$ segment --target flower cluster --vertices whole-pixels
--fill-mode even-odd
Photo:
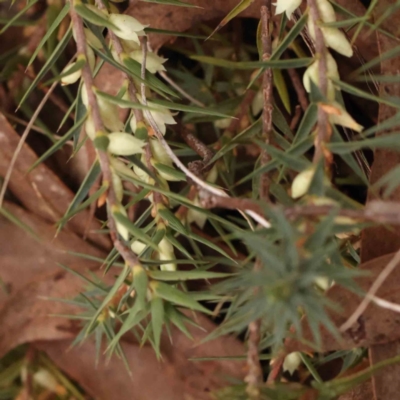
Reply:
[[[172,161],[159,141],[153,137],[151,126],[144,113],[142,121],[137,121],[135,113],[131,111],[126,124],[119,117],[119,108],[129,108],[132,100],[145,105],[142,97],[138,94],[141,82],[131,76],[129,81],[125,80],[121,87],[117,98],[122,101],[112,101],[95,87],[92,88],[100,113],[101,120],[105,130],[101,132],[96,131],[86,86],[81,86],[81,99],[88,112],[84,127],[87,136],[94,141],[95,147],[108,151],[112,180],[111,184],[114,191],[117,204],[112,205],[109,210],[114,217],[116,228],[120,236],[126,241],[130,240],[131,234],[127,226],[117,216],[127,217],[127,213],[123,205],[124,187],[124,180],[132,178],[150,185],[158,185],[165,190],[169,190],[168,181],[178,180]],[[76,5],[83,7],[85,11],[91,15],[91,22],[95,24],[98,17],[100,26],[106,22],[108,27],[116,37],[123,52],[114,48],[112,39],[110,49],[115,62],[123,63],[129,60],[141,65],[145,62],[147,73],[153,74],[166,70],[163,65],[167,60],[150,51],[143,52],[140,38],[146,35],[145,30],[146,26],[131,16],[109,12],[113,7],[100,9],[90,4],[84,5],[77,0]],[[153,205],[159,241],[154,256],[161,261],[160,269],[167,271],[176,270],[174,248],[167,236],[168,228],[163,220],[158,214],[158,209],[164,207],[165,199],[156,201],[152,191],[146,196]],[[86,57],[82,54],[62,71],[62,85],[73,84],[81,78],[83,65],[88,62],[93,73],[96,62],[94,50],[103,50],[103,44],[90,29],[84,28],[86,48]],[[160,132],[165,136],[168,126],[176,123],[170,110],[151,101],[147,101],[148,111]],[[133,252],[139,254],[148,246],[142,242],[135,239],[131,245]],[[136,164],[130,164],[122,157],[137,155],[145,169]],[[135,87],[135,99],[132,99],[132,91],[127,90],[132,83]],[[146,96],[151,97],[150,89],[146,87]],[[142,59],[146,52],[146,60]],[[77,40],[75,31],[73,37]]]

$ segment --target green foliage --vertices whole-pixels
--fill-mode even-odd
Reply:
[[[212,29],[202,26],[194,33],[184,33],[147,27],[132,19],[113,21],[120,16],[105,2],[103,11],[88,3],[77,1],[65,5],[52,20],[35,50],[27,56],[17,48],[0,56],[3,80],[9,79],[18,62],[25,67],[40,64],[37,74],[25,87],[18,101],[21,108],[43,87],[74,74],[71,89],[64,88],[63,100],[68,99],[68,111],[58,124],[63,136],[56,139],[52,131],[46,127],[53,142],[38,158],[31,170],[55,155],[68,142],[73,141],[73,157],[90,140],[97,157],[58,224],[59,231],[80,212],[91,207],[97,219],[102,218],[102,233],[111,233],[113,247],[105,259],[76,254],[103,265],[110,279],[104,281],[96,275],[82,275],[67,266],[61,266],[85,281],[88,289],[70,302],[83,310],[82,314],[67,316],[81,321],[81,330],[74,343],[94,337],[98,354],[106,341],[109,357],[115,352],[126,362],[120,340],[130,331],[142,345],[149,341],[158,358],[162,358],[162,338],[175,327],[191,340],[197,328],[196,312],[223,319],[205,340],[211,340],[226,334],[246,335],[249,325],[260,320],[260,360],[277,356],[287,337],[308,341],[316,348],[323,342],[319,326],[323,324],[334,337],[340,335],[329,317],[331,310],[340,311],[325,295],[332,283],[353,290],[360,256],[354,244],[362,225],[341,215],[344,211],[363,211],[358,194],[348,188],[348,182],[356,182],[365,192],[369,187],[365,150],[386,149],[399,150],[399,133],[394,131],[399,122],[399,114],[377,124],[364,115],[366,129],[362,130],[346,108],[344,99],[359,99],[399,109],[400,99],[381,95],[358,86],[358,81],[398,82],[398,77],[372,75],[371,68],[400,54],[397,47],[360,66],[345,81],[339,77],[333,56],[333,70],[325,78],[328,89],[324,94],[314,68],[322,58],[308,48],[306,27],[311,17],[308,11],[291,23],[283,16],[274,32],[272,54],[265,56],[260,23],[252,44],[233,43],[231,32],[216,34],[212,41],[200,42]],[[358,352],[338,352],[313,358],[301,353],[301,359],[322,399],[330,399],[344,392],[366,376],[322,382],[317,369],[336,357],[343,359],[343,372],[363,357]],[[167,45],[179,61],[170,60],[165,74],[163,59],[143,46],[143,38],[147,33],[178,36],[188,44],[184,49],[175,44]],[[320,27],[332,29],[355,27],[352,41],[356,40],[364,26],[384,31],[368,17],[378,2],[373,1],[363,17],[355,16],[333,2],[335,10],[348,19],[320,23]],[[297,399],[310,389],[299,384],[278,384],[261,388],[260,399]],[[102,90],[98,81],[83,82],[101,73],[103,65],[113,68],[125,77],[113,95]],[[400,183],[399,166],[378,180],[370,189],[382,189],[383,198],[390,196]],[[247,399],[246,387],[240,384],[217,393],[217,398]],[[68,50],[75,42],[86,48],[86,55],[79,54],[70,70],[65,70]],[[252,0],[239,2],[225,17],[214,32],[230,21],[251,4]],[[299,78],[306,106],[299,108],[289,69]],[[54,38],[69,13],[77,13],[58,44]],[[110,139],[119,137],[119,150],[126,150],[132,142],[139,143],[135,151],[123,153],[110,150]],[[267,105],[266,85],[261,79],[269,69],[272,73],[272,97]],[[36,3],[31,1],[0,30],[2,34]],[[321,113],[325,113],[330,138],[320,143]],[[1,207],[0,213],[34,236],[34,231]],[[191,8],[191,4],[175,0],[143,0],[149,2]],[[299,211],[329,205],[326,214],[303,214]],[[269,182],[268,193],[272,203],[261,194],[260,187],[265,176]],[[302,322],[306,317],[312,332],[312,338],[305,338]],[[185,134],[189,126],[194,135],[182,141],[177,132]],[[76,24],[77,19],[85,29],[83,38]],[[265,119],[270,116],[271,129],[267,132]],[[105,38],[106,30],[113,32],[109,43]],[[130,111],[122,119],[118,112],[122,110]],[[384,130],[393,130],[390,134],[380,135]]]

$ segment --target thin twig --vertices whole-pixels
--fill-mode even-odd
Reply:
[[[7,188],[14,168],[18,157],[29,134],[33,125],[53,91],[57,87],[58,82],[54,82],[47,92],[44,96],[40,103],[37,107],[19,141],[17,147],[14,152],[10,163],[7,170],[0,193],[0,209],[2,206]]]
[[[316,58],[318,62],[319,89],[325,98],[327,95],[328,82],[327,73],[327,62],[326,55],[327,51],[323,34],[318,24],[320,19],[320,15],[316,0],[307,0],[310,11],[310,17],[312,18],[315,32],[315,40]],[[318,163],[323,156],[326,160],[330,159],[329,153],[324,148],[324,143],[329,142],[330,131],[330,127],[327,113],[320,106],[318,109],[318,120],[317,124],[318,128],[315,140],[315,150],[313,160],[314,163]]]
[[[200,107],[206,107],[206,105],[193,97],[188,93],[174,81],[169,77],[165,71],[160,71],[159,73],[162,78],[167,82],[180,93],[187,99],[193,103],[194,104]]]
[[[262,116],[263,134],[263,138],[266,144],[270,144],[272,135],[272,123],[273,101],[273,77],[271,68],[266,68],[263,75],[263,111]],[[271,19],[271,0],[264,0],[264,4],[261,8],[262,31],[261,35],[262,47],[262,61],[268,61],[272,52],[271,34],[269,26]],[[261,174],[260,191],[260,198],[266,201],[270,201],[269,195],[270,179],[267,173]],[[261,157],[261,165],[266,165],[272,158],[266,150],[262,150]]]
[[[287,71],[297,95],[299,103],[304,113],[307,110],[309,103],[307,94],[296,69],[288,69]]]
[[[370,302],[374,301],[374,297],[378,290],[384,282],[388,277],[400,263],[400,250],[398,250],[392,259],[380,273],[371,286],[366,295],[360,304],[354,312],[340,328],[340,331],[343,332],[351,328],[352,325],[357,322],[358,318],[363,314]]]
[[[397,304],[378,297],[376,296],[367,296],[372,300],[370,301],[382,308],[390,310],[395,312],[400,313],[400,304]]]
[[[132,267],[140,264],[138,257],[132,252],[130,248],[119,239],[115,221],[112,215],[112,210],[119,206],[112,182],[112,174],[108,152],[98,149],[97,151],[100,165],[103,176],[103,184],[108,186],[107,196],[108,214],[109,215],[108,222],[111,237],[115,247],[124,260],[126,264]],[[101,117],[99,106],[93,89],[94,85],[92,73],[87,62],[82,69],[82,77],[87,93],[89,107],[89,111],[92,115],[96,133],[104,132],[104,126]],[[87,60],[86,47],[86,41],[82,19],[77,14],[71,1],[70,15],[74,31],[76,36],[76,40],[78,55],[83,55]]]
[[[122,44],[119,38],[110,29],[109,33],[112,44],[120,62],[122,63],[122,55],[124,51]],[[140,103],[137,97],[137,92],[136,87],[134,81],[132,77],[125,73],[124,75],[128,81],[128,93],[130,100],[136,103]],[[142,110],[138,109],[132,109],[137,122],[143,122],[144,120],[143,114]],[[96,0],[96,4],[98,8],[102,10],[106,9],[105,4],[104,6],[103,0]]]

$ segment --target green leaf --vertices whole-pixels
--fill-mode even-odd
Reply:
[[[279,150],[275,147],[270,145],[265,145],[264,143],[257,141],[258,144],[266,149],[268,153],[272,156],[272,158],[277,160],[279,164],[281,164],[295,171],[300,172],[310,166],[310,162],[300,158],[299,156],[293,156],[288,152],[284,152]]]
[[[154,337],[155,349],[158,359],[161,356],[160,351],[160,344],[162,329],[164,322],[164,302],[162,298],[155,296],[151,301],[151,324]]]
[[[233,274],[199,270],[194,270],[190,271],[149,271],[149,276],[155,280],[168,281],[182,281],[202,279],[209,279],[224,278],[232,275]]]
[[[154,166],[158,171],[166,173],[166,174],[170,175],[170,178],[166,179],[168,180],[172,177],[178,181],[186,181],[187,179],[185,174],[172,167],[169,166],[161,163],[154,163]]]
[[[158,251],[158,247],[146,233],[144,233],[143,229],[137,226],[132,222],[125,216],[122,214],[118,212],[114,212],[113,215],[117,222],[121,223],[133,236],[135,238],[141,241],[151,248],[156,251]]]
[[[33,62],[44,45],[58,27],[67,14],[68,14],[70,6],[69,2],[66,2],[66,3],[56,18],[48,29],[36,48],[27,65],[28,68]]]
[[[391,134],[385,135],[373,138],[358,141],[338,143],[330,143],[326,146],[330,149],[329,150],[336,154],[345,154],[349,153],[365,148],[369,148],[373,149],[377,148],[400,149],[400,133],[393,133]]]
[[[81,203],[88,194],[91,188],[99,176],[101,171],[100,165],[98,161],[96,160],[91,167],[75,196],[61,220],[59,221],[58,232],[71,217]],[[105,191],[106,187],[103,187],[102,193]]]
[[[141,77],[141,64],[127,56],[123,58],[123,64],[136,79],[144,83],[155,91],[168,94],[176,98],[179,98],[179,96],[165,84],[161,81],[155,76],[148,71],[146,71],[145,77],[144,81]]]
[[[74,7],[75,11],[85,20],[97,26],[104,27],[109,29],[118,31],[118,27],[117,27],[112,23],[109,20],[106,16],[102,16],[100,11],[96,13],[84,4],[75,2]]]
[[[271,60],[276,60],[280,58],[280,57],[293,42],[301,32],[302,32],[305,25],[307,23],[308,15],[307,13],[304,13],[300,19],[298,20],[278,46],[276,48],[271,55]]]
[[[0,207],[0,214],[18,227],[24,231],[32,237],[39,242],[41,242],[41,240],[37,234],[30,226],[26,224],[10,212],[3,207]]]
[[[207,39],[207,36],[201,35],[197,35],[186,32],[182,32],[169,30],[159,29],[147,27],[145,30],[146,33],[154,33],[163,35],[167,35],[180,37],[184,37],[196,39]]]
[[[213,36],[220,28],[224,26],[231,20],[250,6],[254,1],[255,0],[241,0],[223,19],[218,25],[215,29],[210,35],[209,37]]]
[[[276,69],[277,70],[273,70],[273,77],[274,85],[276,88],[278,92],[280,98],[285,108],[290,115],[291,111],[291,107],[289,95],[287,88],[286,83],[281,71]]]
[[[230,69],[242,70],[262,68],[282,69],[295,68],[300,68],[308,66],[312,62],[313,58],[304,58],[290,59],[278,60],[256,61],[249,61],[237,62],[206,56],[192,56],[191,59],[198,61],[203,63]]]
[[[148,283],[148,279],[147,274],[143,267],[138,265],[133,267],[133,284],[136,292],[137,300],[137,301],[142,309],[144,309],[145,308],[147,292]]]
[[[108,306],[108,305],[114,297],[117,292],[123,283],[130,272],[130,268],[126,266],[125,266],[111,288],[108,292],[101,304],[97,309],[93,317],[86,330],[87,335],[91,330],[91,329],[97,322],[97,320],[104,308]]]
[[[115,104],[121,107],[122,108],[128,108],[144,110],[155,110],[149,106],[146,106],[138,102],[136,102],[125,100],[101,91],[100,90],[96,90],[96,95],[97,95],[102,98],[113,104]]]
[[[33,0],[32,2],[28,2],[27,5],[11,18],[8,21],[4,27],[0,30],[0,34],[4,33],[9,27],[13,25],[15,21],[16,21],[23,15],[32,7],[39,1],[37,0]]]
[[[315,104],[310,104],[305,113],[297,130],[297,132],[294,138],[293,143],[294,144],[300,141],[308,136],[317,122],[318,106]]]
[[[76,129],[80,128],[82,126],[86,119],[86,114],[81,120],[76,123],[67,133],[56,142],[40,157],[36,160],[30,168],[29,167],[28,173],[30,172],[52,155],[63,147],[66,142],[71,139]]]
[[[184,307],[194,310],[200,311],[207,314],[212,315],[212,312],[193,299],[190,295],[183,292],[170,285],[160,282],[153,282],[150,284],[155,294],[167,301],[171,302]]]
[[[169,102],[164,100],[156,99],[150,99],[153,103],[167,108],[172,110],[181,111],[199,114],[203,114],[211,116],[217,116],[227,118],[225,117],[232,118],[236,118],[226,114],[213,109],[200,107],[196,106],[191,106]]]
[[[342,90],[348,93],[356,96],[362,98],[376,102],[379,104],[383,104],[399,109],[400,107],[400,102],[395,101],[391,98],[381,96],[377,96],[370,93],[365,92],[357,88],[342,81],[332,78],[333,83],[339,87]]]
[[[186,316],[169,303],[168,302],[165,306],[165,316],[182,332],[190,339],[193,339],[184,322],[188,319]]]
[[[372,186],[372,190],[375,190],[382,187],[386,187],[385,188],[382,195],[383,198],[388,198],[393,192],[400,184],[400,165],[397,165],[397,166],[390,170],[389,172],[384,175]]]
[[[141,322],[147,315],[148,311],[140,307],[139,303],[135,303],[134,306],[129,309],[129,312],[127,317],[123,323],[121,328],[115,336],[110,342],[109,347],[108,345],[107,351],[112,352],[114,348],[118,345],[120,338],[127,332],[133,328]]]
[[[188,235],[188,231],[182,223],[169,209],[165,208],[162,208],[158,210],[158,215],[159,213],[160,217],[164,219],[172,229],[178,232],[183,235],[183,236]]]
[[[72,29],[70,26],[68,30],[59,43],[54,51],[43,66],[33,81],[30,86],[25,92],[19,104],[18,109],[30,95],[40,81],[51,68],[55,63],[64,51],[72,35]]]

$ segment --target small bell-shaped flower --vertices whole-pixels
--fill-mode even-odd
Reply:
[[[315,167],[313,166],[310,168],[306,169],[298,174],[294,179],[292,183],[291,191],[292,197],[293,198],[295,199],[300,197],[307,193],[313,179],[315,172]]]
[[[99,96],[97,96],[97,100],[102,120],[106,128],[112,131],[118,132],[119,131],[123,131],[124,127],[123,122],[119,119],[118,110],[117,106],[111,103]]]
[[[146,69],[151,73],[156,73],[161,71],[165,71],[165,67],[162,65],[168,60],[152,52],[148,52],[146,58]],[[134,60],[140,63],[141,65],[143,62],[143,52],[140,50],[134,50],[129,53],[129,56]]]
[[[337,28],[321,26],[320,28],[324,37],[325,42],[326,46],[331,48],[341,54],[347,57],[351,57],[353,55],[353,51],[351,45],[342,31]],[[336,14],[332,6],[328,0],[316,0],[317,5],[321,20],[324,23],[331,23],[336,21]],[[315,32],[315,26],[314,21],[310,16],[308,19],[308,27],[310,36],[315,40],[316,37]]]
[[[164,237],[160,242],[158,245],[159,251],[159,260],[161,261],[165,261],[174,260],[175,258],[174,250],[173,246],[169,240],[164,236]],[[177,267],[176,263],[166,263],[164,264],[160,264],[160,269],[163,271],[176,271]]]
[[[108,17],[109,21],[113,24],[118,28],[113,31],[119,38],[127,40],[132,40],[140,44],[139,36],[144,36],[145,34],[144,30],[146,26],[142,24],[137,20],[131,16],[127,15],[117,14],[110,14]]]
[[[275,14],[280,14],[284,12],[285,12],[288,19],[290,19],[291,15],[300,5],[302,1],[303,0],[277,0],[275,4],[276,8]]]
[[[177,124],[173,117],[171,112],[168,108],[161,106],[155,104],[149,101],[148,106],[153,109],[149,111],[151,114],[158,128],[164,136],[166,132],[166,125]],[[135,132],[137,123],[134,115],[133,115],[130,122],[130,126],[133,132]]]
[[[61,85],[64,86],[76,83],[80,78],[82,74],[82,70],[80,69],[67,75],[61,78]],[[75,62],[68,65],[62,70],[62,74],[68,73],[71,69],[75,67],[76,63],[77,62]]]
[[[292,352],[287,355],[284,360],[283,365],[283,371],[287,371],[292,375],[297,369],[301,363],[301,357],[299,352]]]
[[[334,58],[328,53],[326,55],[327,76],[328,80],[327,91],[327,96],[328,100],[335,100],[335,88],[333,83],[330,79],[339,79],[339,74],[336,62]],[[319,84],[319,60],[316,60],[308,67],[303,76],[303,83],[305,88],[307,92],[311,92],[311,81],[318,86]]]
[[[121,156],[127,156],[140,153],[143,153],[143,149],[145,142],[137,138],[130,134],[122,132],[113,132],[108,135],[109,141],[108,150],[111,154]]]

